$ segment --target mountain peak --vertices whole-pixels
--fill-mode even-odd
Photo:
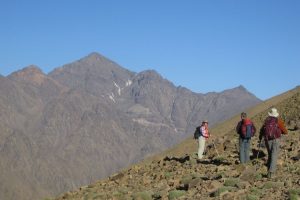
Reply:
[[[234,89],[244,90],[242,91],[247,91],[247,90],[243,85],[239,85],[239,86]]]
[[[96,52],[93,52],[91,53],[86,57],[93,58],[99,59],[103,57],[102,55]]]
[[[46,78],[45,74],[42,71],[38,66],[34,65],[30,65],[18,71],[14,72],[7,77],[14,80],[16,80],[29,82],[40,85]]]
[[[111,62],[109,63],[113,62],[104,56],[96,52],[93,52],[88,55],[79,60],[79,61],[84,62],[88,62],[86,63],[92,64],[102,62]]]

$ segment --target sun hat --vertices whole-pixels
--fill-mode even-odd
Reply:
[[[268,115],[272,117],[278,117],[279,115],[279,114],[276,108],[272,108],[270,112],[268,112]]]

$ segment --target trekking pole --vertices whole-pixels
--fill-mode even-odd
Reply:
[[[257,157],[256,155],[256,160],[258,160],[259,154],[260,153],[261,141],[259,141],[258,148]]]
[[[212,140],[213,145],[218,156],[219,157],[220,157],[215,145],[214,141]]]
[[[261,146],[261,141],[260,139],[258,146],[258,150],[256,158],[256,168],[255,166],[256,170],[257,172],[258,166],[258,162],[259,164],[258,160]]]
[[[285,159],[286,159],[285,163],[287,163],[287,158],[288,160],[287,155],[286,149],[284,149],[285,155]],[[287,164],[288,173],[290,170],[289,169],[289,165]]]

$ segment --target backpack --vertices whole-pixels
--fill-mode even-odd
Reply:
[[[241,137],[244,139],[252,139],[250,138],[254,136],[254,128],[252,123],[250,119],[244,119],[242,120],[241,129]]]
[[[275,117],[268,117],[265,122],[264,127],[264,135],[267,140],[271,140],[276,139],[280,137],[281,137],[281,130],[278,125],[278,119]]]
[[[200,136],[200,127],[197,127],[194,133],[194,139],[198,139]]]

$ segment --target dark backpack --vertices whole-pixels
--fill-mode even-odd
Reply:
[[[275,117],[268,117],[265,122],[264,127],[264,135],[267,140],[271,140],[276,139],[280,137],[281,137],[281,131],[278,125],[278,119]]]
[[[201,134],[200,131],[200,127],[197,127],[194,133],[194,139],[198,139],[199,138]]]
[[[255,133],[254,129],[253,124],[250,119],[244,119],[242,120],[241,129],[241,137],[244,139],[252,139],[250,138],[254,136],[254,131]]]

